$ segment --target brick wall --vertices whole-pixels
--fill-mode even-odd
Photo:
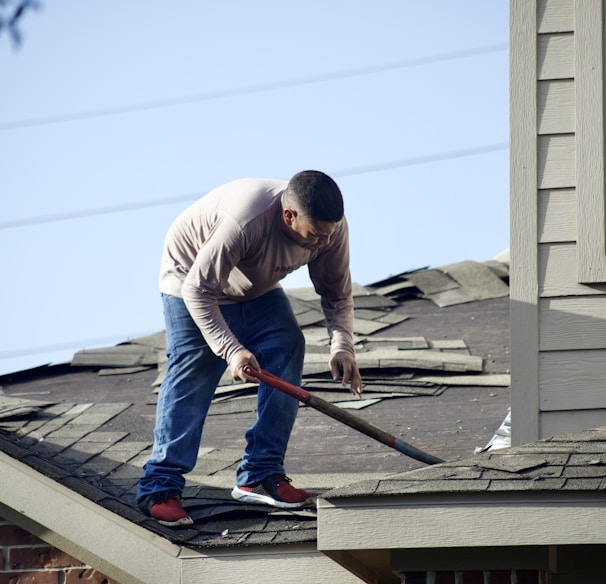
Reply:
[[[477,571],[455,572],[410,572],[402,574],[402,584],[551,584],[551,577],[548,572],[540,570],[513,570],[509,571]]]
[[[34,536],[0,517],[0,584],[119,584],[65,553],[51,546]]]

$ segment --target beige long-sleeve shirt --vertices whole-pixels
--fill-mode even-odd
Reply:
[[[164,246],[159,284],[161,292],[182,298],[212,351],[229,362],[235,352],[244,347],[225,323],[219,305],[253,299],[281,286],[280,280],[303,265],[308,265],[310,277],[321,300],[331,341],[331,352],[347,351],[353,354],[353,306],[349,261],[349,247],[347,223],[345,217],[340,221],[329,243],[324,248],[311,250],[300,246],[286,236],[282,228],[281,196],[287,185],[287,181],[251,178],[233,181],[211,191],[183,212],[170,227]]]

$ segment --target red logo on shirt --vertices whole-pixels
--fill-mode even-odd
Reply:
[[[275,273],[280,273],[284,275],[286,275],[293,272],[296,268],[295,267],[287,266],[277,266],[273,269]]]

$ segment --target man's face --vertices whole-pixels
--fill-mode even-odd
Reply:
[[[338,222],[329,222],[321,221],[311,222],[295,211],[287,208],[284,212],[284,221],[287,235],[300,246],[311,250],[322,248],[328,244],[338,225]]]

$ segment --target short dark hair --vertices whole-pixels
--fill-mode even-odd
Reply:
[[[339,222],[344,215],[343,198],[340,189],[334,180],[323,172],[312,170],[307,170],[295,174],[289,181],[285,191],[285,200],[299,206],[301,211],[311,221]]]

